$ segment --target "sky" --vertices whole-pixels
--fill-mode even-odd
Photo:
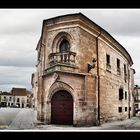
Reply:
[[[131,56],[134,63],[132,67],[136,70],[135,79],[135,85],[140,85],[140,64],[139,60],[140,56],[140,9],[0,9],[0,91],[10,91],[14,87],[18,87],[25,88],[31,91],[31,74],[36,71],[37,56],[36,47],[38,42],[41,35],[42,25],[43,20],[62,15],[68,14],[77,13],[81,12],[82,13],[104,29],[120,43],[128,52]]]

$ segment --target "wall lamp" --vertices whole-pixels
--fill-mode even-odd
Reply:
[[[93,58],[92,63],[88,64],[88,73],[91,69],[95,68],[96,60],[97,59]]]

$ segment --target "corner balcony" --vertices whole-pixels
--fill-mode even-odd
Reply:
[[[54,71],[68,71],[70,72],[75,71],[76,66],[75,65],[75,59],[76,53],[74,52],[63,52],[65,53],[55,52],[57,53],[52,53],[48,56],[49,62],[49,66],[44,72],[44,74],[47,74]]]
[[[72,65],[76,64],[75,63],[75,59],[76,53],[72,52],[68,52],[62,53],[56,52],[58,53],[51,53],[49,56],[49,64],[52,65],[55,63],[64,63]]]

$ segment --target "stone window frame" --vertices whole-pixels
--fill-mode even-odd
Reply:
[[[50,53],[59,53],[60,52],[59,47],[61,43],[63,40],[67,40],[69,44],[70,49],[69,47],[69,49],[70,51],[73,43],[73,38],[69,33],[65,32],[60,32],[58,33],[57,33],[53,40],[52,45],[52,49],[51,47],[52,51],[51,49],[52,52]]]

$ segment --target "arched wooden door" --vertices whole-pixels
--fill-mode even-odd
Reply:
[[[55,93],[52,98],[51,103],[51,123],[54,124],[72,125],[73,123],[73,99],[71,95],[71,94],[66,91],[59,91]]]

